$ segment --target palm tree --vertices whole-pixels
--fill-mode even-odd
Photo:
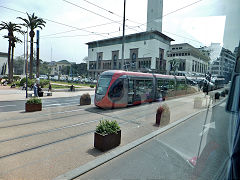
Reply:
[[[11,77],[13,77],[13,71],[11,71],[11,58],[10,60],[11,54],[12,43],[14,36],[14,34],[12,33],[17,32],[22,33],[21,28],[21,26],[17,24],[10,22],[3,22],[3,20],[0,24],[0,31],[2,30],[6,30],[8,31],[8,35],[7,36],[3,36],[3,37],[8,39],[9,43],[8,52],[8,78],[11,83],[12,81]]]
[[[34,29],[38,28],[42,29],[42,27],[45,27],[45,23],[46,23],[42,18],[38,18],[38,17],[34,15],[34,13],[31,15],[30,15],[27,13],[28,18],[26,19],[21,17],[17,17],[20,19],[24,21],[24,24],[22,24],[30,29],[29,35],[30,37],[30,79],[32,79],[33,75],[33,42],[34,44],[33,39],[35,35]],[[39,66],[40,63],[39,62],[35,63]],[[39,69],[37,66],[37,70]],[[38,71],[37,74],[39,74]]]
[[[13,63],[14,59],[13,56],[14,58],[14,53],[15,43],[22,43],[22,42],[18,37],[14,36],[13,36],[12,40],[12,44],[11,51],[12,49],[11,58],[11,70],[12,74],[11,72],[12,77],[11,75],[11,80],[13,80]]]

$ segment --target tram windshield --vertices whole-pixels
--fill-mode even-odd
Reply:
[[[100,78],[99,78],[97,87],[96,94],[102,95],[106,94],[108,88],[111,80],[112,78],[112,76],[100,76]]]

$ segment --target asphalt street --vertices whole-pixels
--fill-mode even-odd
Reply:
[[[73,96],[71,97],[64,97],[56,98],[42,99],[42,104],[43,108],[56,107],[67,106],[76,105],[80,103],[80,96]],[[16,101],[0,101],[0,112],[4,112],[19,111],[24,111],[25,109],[25,104],[26,100],[18,100]],[[94,96],[91,96],[92,104],[94,103]]]
[[[224,121],[223,128],[226,128],[226,121],[229,115],[225,110],[225,102],[208,111],[208,116],[206,116],[207,110],[189,119],[175,128],[171,129],[149,141],[112,160],[81,176],[75,179],[191,179],[192,175],[193,169],[188,160],[198,154],[201,136],[203,136],[203,140],[201,146],[202,147],[200,151],[206,146],[206,139],[210,131],[213,129],[217,132],[221,132],[226,135],[226,130],[220,129],[220,125],[216,130],[216,126],[207,126],[216,121]],[[214,167],[218,167],[222,164],[214,164]],[[221,156],[222,160],[227,157]],[[206,118],[206,123],[204,126],[205,119]],[[208,137],[209,140],[212,137]],[[216,170],[212,172],[217,172]],[[223,135],[221,137],[222,140]]]

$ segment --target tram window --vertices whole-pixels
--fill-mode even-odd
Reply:
[[[142,90],[143,92],[144,80],[136,80],[136,88],[135,86],[136,90],[136,94],[141,94]]]
[[[109,93],[109,97],[112,98],[120,98],[122,96],[123,92],[123,79],[120,79],[116,80],[116,82],[114,82],[110,89]]]
[[[168,85],[168,89],[174,89],[174,83],[175,85],[174,80],[169,80]]]
[[[158,82],[157,87],[158,91],[159,91],[163,88],[164,84],[164,82],[165,81],[161,80],[156,81]]]

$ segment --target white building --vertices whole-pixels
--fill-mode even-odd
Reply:
[[[167,36],[162,33],[162,22],[163,4],[163,0],[148,0],[147,21],[147,31],[129,35],[125,36],[124,49],[124,69],[134,71],[140,71],[144,72],[149,71],[166,74],[166,51],[168,51],[171,43],[174,40]],[[111,69],[121,69],[122,57],[122,37],[116,37],[114,38],[106,39],[98,41],[88,42],[88,72],[91,77],[96,78],[98,74],[104,71]]]
[[[57,62],[54,61],[50,62],[49,66],[51,70],[50,76],[51,75],[62,75],[61,73],[64,68],[69,67],[70,70],[71,65],[74,64],[76,64],[71,62],[70,62],[66,60],[61,60]]]
[[[174,40],[158,31],[148,31],[129,35],[125,36],[124,60],[124,64],[125,70],[138,71],[146,71],[150,69],[155,72],[162,73],[166,73],[166,53],[169,49],[170,43]],[[113,38],[97,41],[87,43],[88,47],[88,71],[90,76],[96,78],[97,75],[102,72],[111,69],[121,69],[122,49],[122,37]]]
[[[171,60],[175,59],[180,62],[179,67],[176,73],[178,75],[187,75],[191,76],[194,75],[199,76],[203,76],[208,70],[208,64],[210,60],[209,56],[204,53],[200,50],[194,47],[187,43],[184,43],[180,44],[175,44],[170,46],[170,50],[167,53],[167,61],[168,59],[167,67],[167,71],[169,74],[173,74]]]
[[[0,75],[4,75],[8,74],[8,53],[6,53],[0,52]]]

